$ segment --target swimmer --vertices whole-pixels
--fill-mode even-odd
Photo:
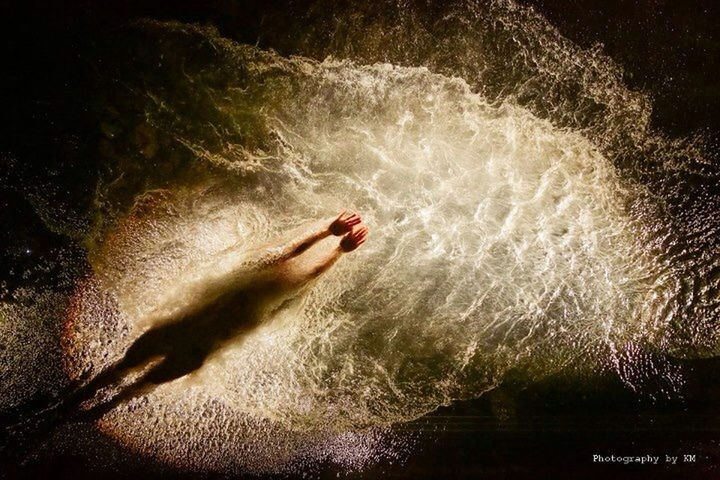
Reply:
[[[362,219],[357,214],[344,211],[336,217],[284,244],[264,248],[256,252],[261,267],[245,280],[238,284],[237,278],[244,278],[239,272],[234,271],[209,283],[198,298],[204,299],[167,318],[156,320],[155,325],[134,341],[121,359],[104,370],[83,386],[77,387],[61,401],[61,410],[70,412],[76,410],[103,389],[119,385],[132,371],[145,370],[132,384],[120,388],[115,396],[90,408],[79,416],[97,418],[124,401],[149,392],[157,386],[185,376],[200,369],[212,354],[246,334],[259,324],[279,301],[302,288],[328,270],[342,255],[354,251],[367,240],[368,228],[360,225]],[[323,239],[334,236],[340,238],[332,249],[304,258],[306,252]]]

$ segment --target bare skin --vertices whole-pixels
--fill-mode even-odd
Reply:
[[[324,273],[345,253],[351,252],[358,248],[367,239],[368,229],[364,226],[358,226],[361,222],[361,218],[356,214],[349,214],[344,211],[327,226],[298,239],[286,246],[284,251],[273,264],[271,270],[283,284],[284,287],[290,290],[301,287]],[[330,236],[342,237],[336,246],[318,258],[313,258],[311,262],[303,262],[299,257],[317,243]]]
[[[367,240],[368,228],[360,225],[361,219],[357,214],[344,211],[321,227],[305,233],[287,243],[267,248],[261,254],[266,260],[262,269],[247,282],[237,286],[231,279],[234,274],[227,275],[230,279],[207,291],[206,300],[169,317],[161,319],[132,343],[122,358],[83,385],[77,387],[56,406],[63,411],[72,411],[104,389],[112,386],[119,387],[131,371],[144,370],[139,378],[129,385],[120,388],[115,396],[94,406],[81,415],[88,418],[97,418],[124,401],[149,392],[159,385],[182,377],[200,369],[211,355],[254,329],[266,314],[271,304],[304,286],[327,271],[342,255],[354,251]],[[330,237],[339,237],[337,245],[319,256],[315,255],[308,261],[299,261],[308,250],[322,240]]]

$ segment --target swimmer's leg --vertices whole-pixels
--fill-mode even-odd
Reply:
[[[117,406],[132,399],[149,393],[161,384],[169,382],[189,374],[201,368],[210,353],[206,348],[195,351],[189,351],[185,350],[171,353],[165,358],[134,382],[124,388],[116,395],[107,401],[92,408],[79,417],[87,420],[96,420]]]
[[[75,382],[66,388],[66,392],[57,402],[30,415],[13,424],[4,426],[9,437],[21,442],[23,437],[32,437],[41,438],[58,426],[71,419],[86,416],[80,409],[83,403],[94,398],[102,389],[118,384],[130,371],[148,364],[153,358],[164,354],[167,336],[166,331],[162,327],[150,330],[137,339],[127,351],[123,358],[99,373],[87,383]],[[120,392],[126,396],[131,397],[143,391],[141,387],[142,382],[136,382],[132,385]],[[94,407],[87,412],[95,411]],[[113,403],[110,408],[117,403]]]
[[[166,353],[168,342],[168,327],[161,326],[148,330],[132,343],[122,358],[99,373],[85,384],[73,385],[73,389],[61,397],[60,402],[38,414],[43,414],[49,411],[68,412],[79,408],[81,404],[92,398],[103,389],[116,385],[130,372],[147,364],[152,360]]]

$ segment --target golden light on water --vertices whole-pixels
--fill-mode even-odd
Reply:
[[[373,231],[371,242],[349,255],[272,319],[241,338],[195,374],[160,387],[146,397],[119,408],[102,420],[105,430],[144,451],[163,451],[166,458],[213,464],[227,458],[244,468],[264,457],[264,467],[278,466],[297,458],[327,455],[342,437],[344,446],[332,455],[366,452],[371,439],[394,423],[412,420],[454,399],[473,397],[496,385],[509,368],[526,368],[530,376],[543,376],[582,358],[602,369],[643,330],[638,315],[653,284],[653,259],[644,253],[626,209],[634,188],[618,177],[611,165],[582,134],[556,128],[510,102],[491,105],[459,78],[449,78],[421,68],[404,68],[383,64],[365,66],[331,60],[320,63],[298,57],[287,59],[246,46],[222,44],[251,74],[246,81],[261,91],[214,90],[226,110],[247,104],[247,95],[269,100],[253,106],[267,130],[272,150],[245,151],[229,144],[224,151],[211,155],[187,138],[180,140],[216,168],[243,170],[246,158],[264,158],[238,177],[211,176],[145,195],[109,232],[90,257],[94,267],[93,288],[77,292],[84,311],[75,317],[67,334],[76,345],[74,370],[101,369],[152,323],[150,314],[160,309],[167,312],[198,300],[193,286],[222,278],[223,272],[251,267],[255,247],[304,224],[348,207],[361,212]],[[105,294],[112,299],[101,316],[96,309]],[[194,31],[204,41],[218,41],[200,30]],[[98,339],[98,320],[108,332]]]
[[[101,372],[157,321],[201,301],[206,292],[263,264],[260,247],[297,234],[306,225],[347,208],[360,212],[372,231],[369,241],[247,333],[216,354],[200,370],[117,407],[99,420],[100,429],[134,450],[189,469],[252,472],[288,471],[330,460],[352,471],[383,459],[396,461],[413,448],[414,437],[395,428],[457,400],[476,398],[501,383],[511,370],[529,383],[568,368],[589,378],[599,372],[614,371],[630,388],[640,391],[649,376],[663,377],[661,394],[672,395],[682,386],[683,375],[647,352],[676,352],[673,320],[687,314],[677,296],[683,285],[675,264],[659,253],[674,237],[665,228],[648,188],[621,172],[607,151],[663,147],[648,130],[648,99],[623,87],[617,67],[596,52],[583,52],[562,38],[539,17],[506,2],[494,2],[491,9],[501,22],[472,17],[480,26],[447,35],[467,46],[456,65],[438,54],[416,65],[286,56],[226,40],[212,29],[175,23],[141,22],[125,31],[134,64],[121,95],[110,96],[98,152],[117,164],[119,173],[97,184],[95,224],[82,234],[89,265],[68,301],[25,291],[39,300],[34,308],[0,305],[10,345],[34,335],[16,328],[20,318],[52,315],[64,318],[63,351],[66,370],[75,379]],[[519,54],[511,60],[572,90],[576,102],[547,100],[554,108],[545,120],[521,105],[520,95],[538,81],[531,74],[513,94],[491,96],[482,76],[498,58],[483,43],[483,27],[516,32]],[[714,345],[704,318],[689,337]],[[305,254],[311,256],[330,247],[330,238]],[[113,395],[112,389],[100,392],[97,400]]]

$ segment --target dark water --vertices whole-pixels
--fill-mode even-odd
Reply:
[[[286,140],[287,158],[336,149],[348,156],[361,150],[332,138],[334,118],[349,118],[359,130],[373,133],[371,122],[383,113],[366,112],[351,102],[383,98],[379,103],[388,112],[439,84],[452,93],[433,112],[452,128],[440,133],[459,141],[464,138],[452,107],[478,115],[477,124],[492,137],[494,117],[514,119],[521,147],[507,156],[515,171],[525,172],[522,154],[566,159],[593,158],[595,148],[620,177],[600,177],[599,183],[580,181],[561,192],[587,214],[590,233],[597,232],[601,243],[578,263],[588,266],[548,277],[563,283],[580,304],[561,296],[528,323],[520,323],[518,339],[496,329],[494,337],[468,334],[481,323],[455,324],[462,297],[438,309],[438,298],[412,304],[420,314],[439,319],[440,328],[424,330],[408,323],[406,340],[387,341],[392,354],[376,338],[395,338],[378,326],[352,331],[330,343],[358,350],[358,359],[376,359],[406,395],[403,401],[383,397],[385,386],[354,396],[341,381],[323,380],[331,386],[326,400],[346,395],[354,414],[321,417],[316,409],[303,419],[290,407],[271,410],[287,422],[355,422],[363,427],[389,421],[398,438],[411,438],[395,455],[370,454],[376,461],[343,463],[340,447],[279,475],[403,478],[716,476],[718,288],[717,37],[711,30],[714,6],[701,2],[681,6],[653,2],[631,5],[532,2],[558,32],[519,6],[502,2],[479,5],[294,3],[291,5],[218,2],[207,4],[24,6],[10,11],[7,31],[8,84],[3,142],[3,315],[26,327],[4,346],[4,378],[9,388],[2,403],[11,421],[21,415],[17,410],[61,388],[62,319],[68,298],[77,298],[77,281],[92,271],[115,276],[117,255],[107,254],[105,237],[145,191],[214,186],[200,210],[183,198],[174,203],[188,223],[172,224],[164,216],[153,217],[147,224],[157,230],[118,242],[117,251],[137,252],[136,263],[167,245],[142,239],[187,232],[206,217],[226,218],[227,193],[243,185],[273,187],[245,172],[235,180],[224,142],[274,154],[258,104],[281,119],[302,141]],[[8,471],[28,475],[229,475],[245,471],[210,460],[210,474],[201,457],[189,468],[165,466],[162,428],[155,436],[131,421],[105,429],[106,437],[87,425],[68,425],[19,468],[13,448],[8,451]],[[215,37],[198,32],[185,37],[158,25],[138,35],[127,23],[137,17],[216,25],[220,36],[258,47],[238,59],[218,50]],[[122,322],[105,322],[100,335],[72,337],[93,366],[95,356],[120,349],[111,334],[126,335]],[[695,462],[678,465],[603,465],[593,463],[591,455],[695,455]],[[448,285],[464,285],[471,278],[462,261],[434,262],[435,271],[399,263],[396,271],[435,278],[442,272]],[[572,324],[550,324],[560,310],[576,305],[574,316],[604,326],[608,318],[612,341],[597,342],[594,327],[578,327],[556,341],[542,341]],[[344,93],[316,107],[317,114],[291,125],[293,111],[316,98],[325,86],[319,79],[337,72]],[[329,55],[361,66],[381,62],[407,68],[399,74],[286,60],[291,54],[322,61]],[[435,217],[465,216],[472,193],[443,197]],[[481,264],[502,274],[515,265],[504,258],[502,241]],[[258,234],[273,231],[262,213],[277,206],[261,202],[248,230]],[[534,280],[538,270],[519,270],[527,275],[509,282],[527,296],[541,285]],[[382,289],[370,290],[369,305],[384,314],[396,314]],[[487,152],[454,151],[457,168],[468,171]],[[204,92],[233,92],[229,104],[244,113],[239,117],[225,115],[223,100]],[[487,341],[465,371],[461,353],[474,344],[470,340]],[[496,301],[487,310],[513,307],[511,291],[494,290]],[[442,222],[426,226],[427,232],[397,231],[418,242],[433,231],[448,232]],[[374,201],[357,193],[364,206],[386,225],[391,220]],[[306,199],[303,181],[297,191],[277,190],[266,198]],[[248,57],[271,72],[260,77],[242,70]],[[552,138],[549,149],[522,146],[541,133]],[[351,354],[343,365],[320,359],[317,365],[336,373],[355,359]],[[413,212],[415,193],[389,197]],[[323,125],[331,140],[313,143],[321,135],[300,125]],[[604,292],[599,271],[609,274],[607,286],[623,283],[616,294]],[[385,85],[373,91],[354,90],[361,79]],[[202,450],[216,438],[203,432],[192,438]],[[645,291],[661,299],[648,302],[647,312],[635,304]],[[359,367],[355,387],[375,378]],[[397,134],[403,142],[397,152],[409,150],[415,137]],[[450,76],[461,78],[469,90],[454,91]],[[302,442],[271,432],[268,442]],[[507,224],[523,239],[523,218]],[[470,250],[480,247],[461,234],[455,239]],[[165,138],[174,136],[192,147],[189,153]],[[489,104],[478,111],[468,107],[478,96]],[[348,304],[358,318],[368,318],[361,305]],[[550,197],[535,196],[535,205],[555,205]],[[124,413],[141,419],[153,417],[141,409]],[[569,157],[556,156],[553,149],[576,148]],[[134,435],[148,438],[134,447],[125,446]],[[428,292],[405,287],[406,299]],[[582,200],[589,191],[599,210]],[[155,69],[155,60],[169,63],[168,70]],[[567,140],[561,132],[575,132],[580,140]],[[524,334],[530,335],[529,353],[525,358]],[[600,41],[609,58],[592,49]],[[456,188],[455,177],[436,174]],[[426,77],[421,66],[443,77]],[[296,215],[302,218],[314,215],[311,208]],[[338,168],[328,156],[324,169]],[[187,73],[190,83],[178,79],[178,72]],[[343,443],[351,451],[363,443]],[[419,119],[419,132],[431,132]]]

